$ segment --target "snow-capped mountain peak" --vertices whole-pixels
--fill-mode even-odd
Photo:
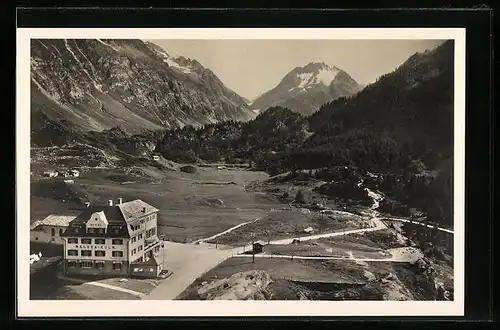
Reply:
[[[251,105],[251,109],[262,109],[262,111],[272,106],[280,105],[307,115],[314,112],[323,104],[339,97],[348,96],[357,92],[361,89],[358,83],[342,70],[334,66],[329,65],[324,62],[311,62],[303,66],[295,68],[288,73],[275,88],[259,96]]]
[[[325,86],[329,86],[334,80],[337,75],[340,71],[338,68],[330,66],[323,62],[320,63],[316,62],[311,62],[305,66],[297,68],[293,70],[296,77],[295,81],[297,86],[292,86],[289,91],[296,89],[303,89],[312,88],[314,85],[321,84]]]

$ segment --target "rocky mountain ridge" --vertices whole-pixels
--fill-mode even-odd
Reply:
[[[97,39],[34,39],[31,46],[31,113],[41,119],[37,112],[42,112],[47,120],[62,123],[69,129],[76,128],[88,131],[104,131],[118,126],[130,134],[135,134],[147,130],[159,130],[190,125],[196,126],[228,120],[248,121],[256,116],[248,109],[247,100],[227,88],[213,72],[205,68],[198,61],[179,57],[171,57],[158,45],[133,39],[121,40]]]
[[[309,115],[313,113],[323,104],[341,97],[353,95],[361,90],[361,86],[351,77],[344,71],[336,67],[327,64],[323,62],[311,62],[302,67],[297,67],[287,73],[278,85],[274,88],[256,98],[249,107],[254,110],[264,111],[271,106],[282,106],[305,115]]]

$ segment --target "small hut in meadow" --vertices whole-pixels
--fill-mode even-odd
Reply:
[[[260,240],[259,240],[253,243],[253,253],[262,253],[263,251],[263,249],[266,244],[264,241]]]

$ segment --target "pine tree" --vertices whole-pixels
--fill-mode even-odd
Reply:
[[[305,197],[303,192],[301,188],[297,193],[295,199],[296,202],[302,204],[303,204],[307,201],[305,201]]]

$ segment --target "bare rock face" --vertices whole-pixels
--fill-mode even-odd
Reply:
[[[146,130],[158,130],[193,125],[197,126],[227,120],[245,121],[255,117],[254,112],[248,109],[246,100],[226,87],[213,73],[194,60],[170,57],[160,46],[138,40],[60,39],[44,40],[32,40],[31,49],[31,80],[32,84],[31,103],[32,113],[42,112],[51,120],[58,122],[64,121],[68,126],[95,131],[107,130],[117,126],[122,127],[128,134],[136,134]]]

